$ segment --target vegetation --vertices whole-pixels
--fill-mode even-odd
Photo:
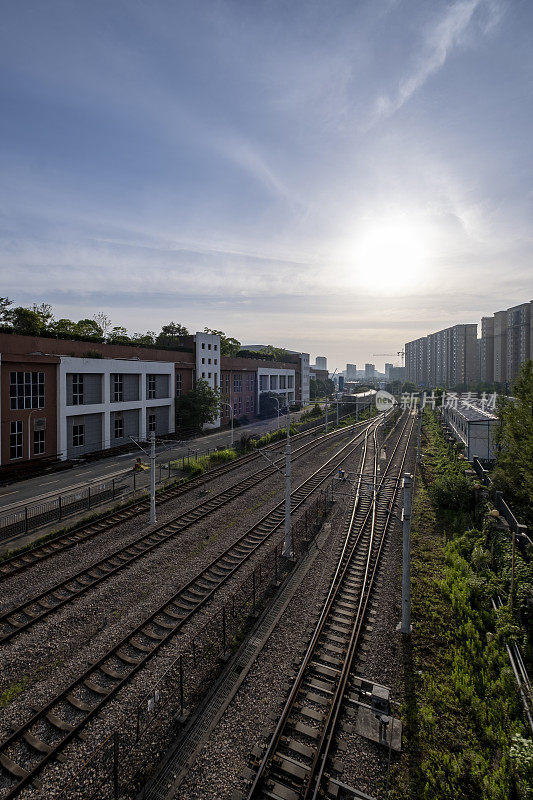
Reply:
[[[197,430],[201,430],[204,424],[212,423],[218,418],[220,407],[220,390],[211,388],[205,380],[199,379],[196,384],[196,387],[176,400],[176,410],[184,427],[190,429]]]
[[[236,356],[239,352],[241,344],[236,338],[227,336],[223,331],[212,329],[205,327],[203,332],[210,334],[220,336],[220,351],[222,356],[231,357]]]
[[[329,378],[323,380],[316,378],[310,380],[310,399],[314,400],[318,398],[331,396],[335,390],[335,383]]]
[[[502,491],[524,523],[533,529],[533,362],[528,360],[522,367],[513,387],[514,402],[502,397],[498,405],[500,424],[497,441],[498,449],[496,467],[492,476],[495,487]]]
[[[192,478],[198,477],[210,468],[219,464],[234,460],[237,456],[236,450],[228,449],[216,451],[208,455],[204,455],[193,459],[187,458],[179,459],[171,462],[171,469],[180,470],[186,473]]]
[[[512,633],[519,635],[520,628],[506,610],[496,615],[489,602],[495,591],[504,592],[509,578],[499,551],[509,545],[491,517],[485,516],[479,529],[473,527],[472,493],[464,465],[446,446],[434,415],[426,410],[424,417],[424,459],[413,507],[412,552],[412,611],[414,627],[411,643],[403,643],[406,691],[404,717],[407,723],[407,749],[397,768],[393,797],[414,800],[506,800],[531,797],[529,786],[533,777],[530,739],[526,738],[515,684],[502,639]],[[522,575],[524,592],[527,579]]]

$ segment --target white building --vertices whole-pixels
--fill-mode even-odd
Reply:
[[[197,331],[194,337],[196,358],[196,380],[205,380],[212,389],[218,389],[221,383],[220,378],[221,363],[220,344],[220,336]],[[220,427],[220,414],[217,419],[212,423],[204,425],[204,429],[211,429]]]
[[[260,402],[259,398],[262,393],[269,392],[278,395],[281,407],[295,402],[295,370],[293,369],[262,367],[258,367],[257,372],[257,408],[260,409]]]
[[[315,365],[316,369],[323,370],[327,370],[327,357],[323,357],[317,356]]]
[[[174,366],[173,362],[149,361],[140,361],[136,359],[104,359],[61,356],[58,374],[58,452],[62,460],[75,458],[84,454],[131,443],[131,437],[146,440],[152,431],[159,435],[173,433],[175,429],[174,396]]]
[[[471,461],[476,456],[483,461],[492,461],[495,457],[495,439],[496,429],[499,423],[497,415],[481,408],[479,402],[463,400],[459,400],[456,408],[445,405],[442,411],[443,417],[448,427],[458,440],[463,442],[465,446],[464,454],[467,460]]]

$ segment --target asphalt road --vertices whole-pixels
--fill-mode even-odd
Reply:
[[[82,463],[68,470],[35,477],[0,487],[0,510],[11,511],[12,507],[34,502],[46,496],[55,496],[77,486],[99,481],[105,478],[131,472],[136,459],[141,456],[144,463],[149,463],[149,458],[139,450],[134,452],[104,458],[86,463]],[[220,446],[231,444],[231,434],[228,429],[211,433],[183,443],[175,442],[167,442],[157,446],[157,463],[168,463],[168,461],[197,451],[201,454]],[[243,434],[262,433],[277,429],[278,423],[277,418],[258,421],[234,429],[235,442]],[[137,475],[139,487],[149,484],[149,471]],[[285,416],[280,416],[280,427],[287,423]],[[297,412],[290,416],[295,421],[303,412]],[[156,478],[160,473],[156,468]]]

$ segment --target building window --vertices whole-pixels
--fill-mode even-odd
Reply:
[[[84,445],[84,424],[73,425],[72,434],[72,441],[73,447],[80,447]]]
[[[288,375],[287,378],[287,388],[294,388],[294,376],[290,375]]]
[[[113,402],[123,402],[123,375],[113,375]]]
[[[269,387],[268,384],[268,376],[266,375],[261,375],[260,378],[260,390],[263,391],[267,391]]]
[[[228,397],[229,397],[230,389],[230,377],[228,372],[225,377],[225,392]]]
[[[211,362],[211,358],[208,358],[208,363],[210,366]]]
[[[242,397],[239,397],[238,402],[238,412],[240,416],[242,413]]]
[[[270,389],[275,391],[278,387],[278,376],[276,375],[271,375],[270,378]]]
[[[23,457],[23,423],[20,419],[16,421],[12,421],[10,425],[10,460],[18,459]]]
[[[206,343],[202,342],[201,347],[203,349],[205,349],[205,344]]]
[[[214,361],[214,365],[217,365],[218,363],[218,359],[215,358]]]
[[[156,375],[147,375],[147,387],[148,399],[156,399]]]
[[[237,405],[236,401],[233,405],[233,411],[234,417],[237,416]]]
[[[250,399],[248,396],[246,399],[246,412],[249,412],[250,410]]]
[[[254,412],[255,408],[255,399],[252,397],[250,400],[250,411],[253,412]]]
[[[234,376],[233,381],[233,389],[234,393],[243,391],[242,390],[242,377],[240,376]]]
[[[44,373],[38,372],[10,372],[10,407],[13,411],[15,409],[36,408],[44,408]]]
[[[178,372],[177,374],[176,372],[176,396],[179,397],[182,395],[182,373]]]
[[[154,432],[156,432],[156,415],[152,413],[148,415],[148,431],[149,433]]]
[[[202,379],[205,379],[205,372],[202,372]]]
[[[202,357],[201,362],[203,364],[205,364],[205,357]]]
[[[208,350],[211,350],[212,345],[209,343],[208,346]]]
[[[214,344],[214,349],[215,351],[218,350],[218,345],[216,344]]]
[[[73,405],[80,405],[84,403],[84,376],[81,374],[73,374],[72,379],[72,399]]]
[[[114,418],[114,431],[115,439],[120,439],[124,437],[124,423],[123,418]]]
[[[208,378],[211,379],[211,372],[208,373]]]
[[[45,453],[45,430],[34,430],[34,455],[40,455]]]
[[[280,376],[279,377],[279,387],[280,389],[284,389],[287,388],[286,385],[286,376],[284,375]]]

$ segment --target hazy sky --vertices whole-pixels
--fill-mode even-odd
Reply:
[[[484,315],[533,298],[533,3],[529,0],[240,0],[32,0],[3,0],[0,22],[0,179],[1,292],[20,304],[50,301],[56,315],[79,319],[103,310],[132,332],[155,329],[172,319],[200,331],[205,325],[223,329],[246,343],[265,342],[328,356],[330,367],[394,360],[371,355],[398,351],[407,340],[458,322],[476,322]]]

